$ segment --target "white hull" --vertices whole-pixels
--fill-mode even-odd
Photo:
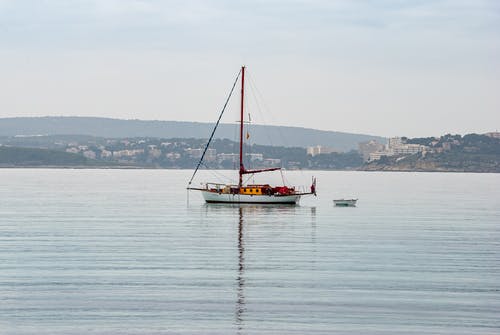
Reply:
[[[257,195],[235,194],[231,194],[219,193],[207,191],[201,191],[204,198],[207,203],[248,203],[271,204],[295,204],[299,202],[301,195],[285,195],[281,196],[269,195]]]

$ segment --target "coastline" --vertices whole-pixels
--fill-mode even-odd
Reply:
[[[363,167],[351,169],[291,169],[287,171],[335,171],[358,172],[406,172],[410,173],[414,172],[423,173],[464,173],[493,174],[500,173],[500,171],[492,170],[477,170],[455,169],[445,169],[441,168],[431,169],[410,169],[398,167],[387,166],[379,167]],[[173,168],[140,166],[121,166],[111,165],[107,166],[63,165],[0,165],[0,169],[69,169],[82,170],[87,169],[96,170],[100,169],[105,170],[192,170],[192,168],[180,168],[182,167]],[[224,169],[213,169],[216,170],[226,170]]]

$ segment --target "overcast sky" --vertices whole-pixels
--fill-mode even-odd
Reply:
[[[130,119],[180,120],[214,122],[240,66],[245,63],[257,93],[260,102],[249,108],[255,122],[388,136],[423,136],[453,133],[485,132],[500,129],[500,1],[462,0],[365,1],[303,0],[228,1],[52,0],[0,0],[0,117],[60,115],[71,116],[101,116]],[[229,116],[226,122],[235,122],[235,116]]]

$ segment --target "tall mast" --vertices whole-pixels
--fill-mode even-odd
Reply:
[[[245,66],[242,66],[241,71],[242,75],[241,80],[241,98],[240,119],[240,138],[239,159],[240,163],[239,174],[239,185],[237,186],[241,187],[243,183],[242,181],[243,175],[245,171],[243,163],[243,128],[244,106],[244,88],[245,70]]]

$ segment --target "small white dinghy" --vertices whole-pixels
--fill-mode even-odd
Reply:
[[[335,199],[333,201],[335,205],[335,206],[342,207],[355,207],[358,199]]]

